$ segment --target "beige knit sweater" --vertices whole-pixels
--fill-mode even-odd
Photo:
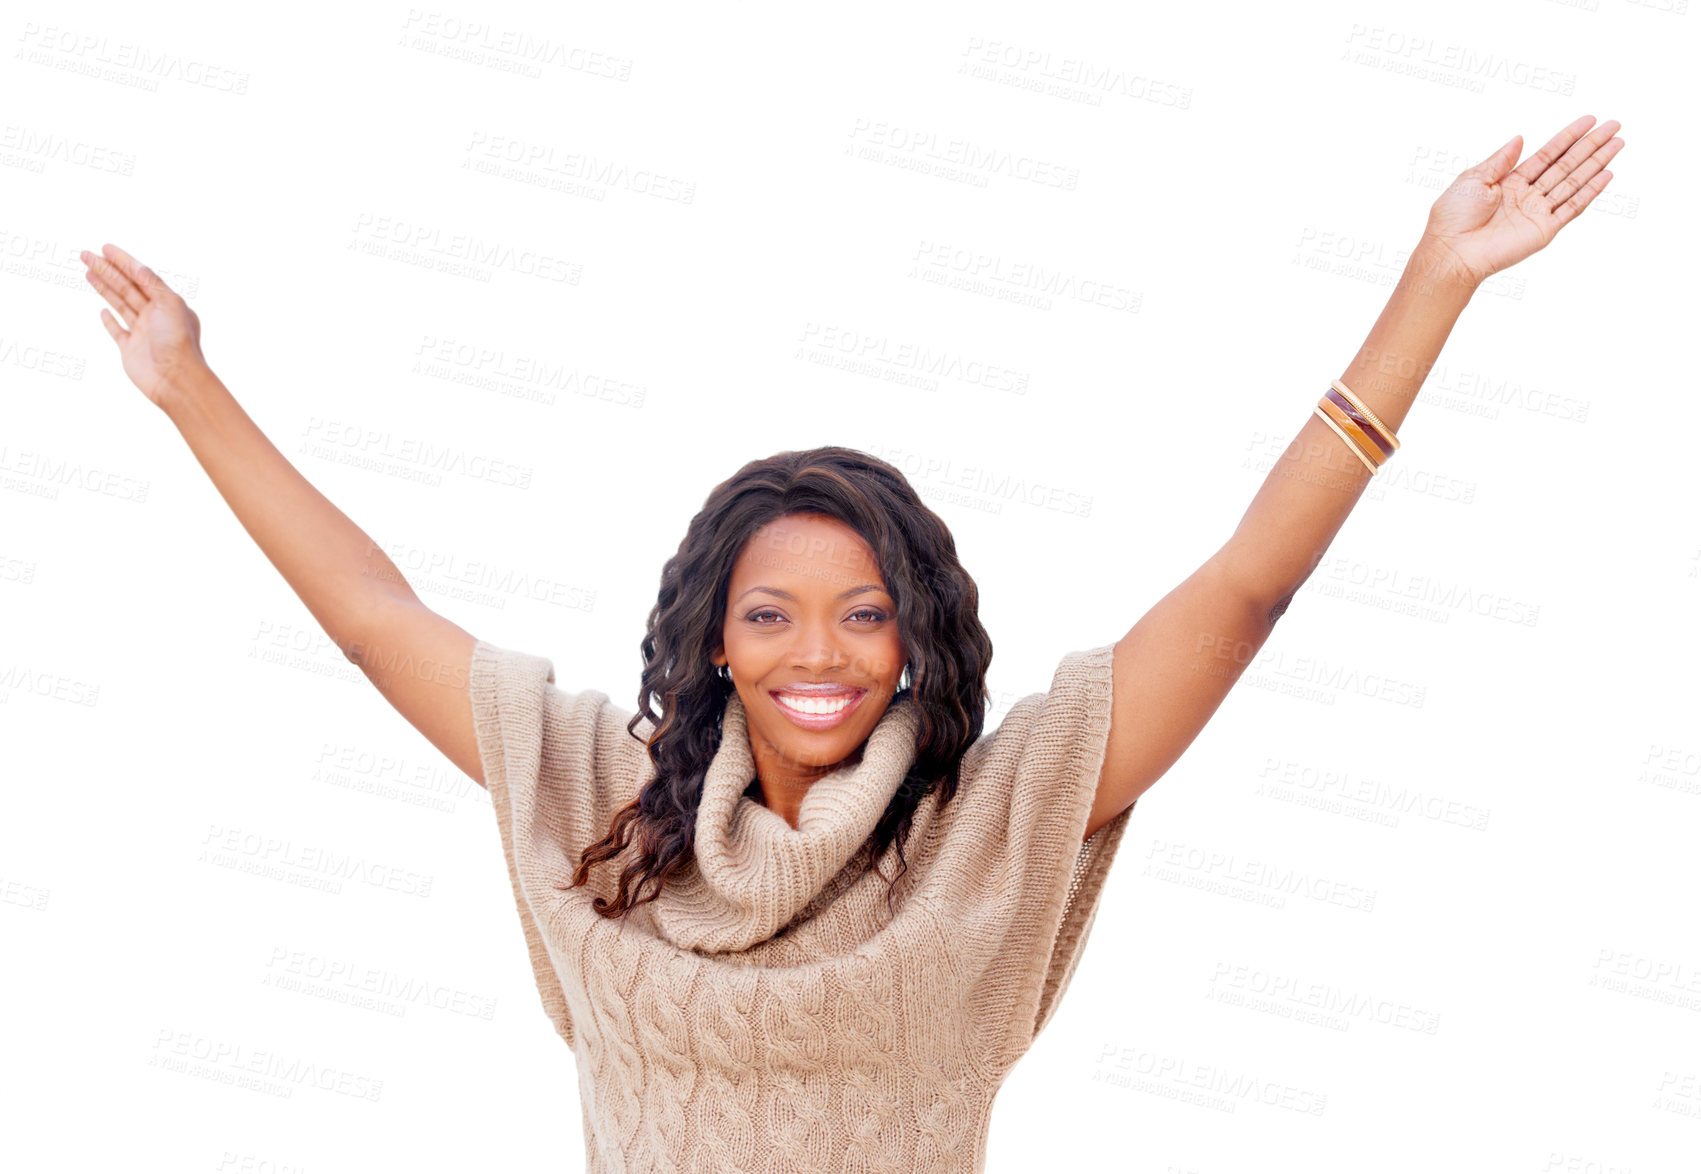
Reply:
[[[908,866],[888,915],[886,880],[867,868],[866,840],[914,758],[915,703],[889,705],[857,761],[814,783],[802,804],[797,828],[743,792],[756,775],[741,698],[731,694],[699,809],[692,862],[621,925],[590,909],[593,895],[611,897],[630,852],[594,869],[590,885],[569,888],[582,849],[605,834],[612,816],[655,775],[645,747],[624,728],[630,716],[600,692],[560,690],[550,660],[476,641],[469,683],[481,758],[543,1007],[576,1056],[588,1172],[981,1172],[993,1101],[1002,1081],[1048,1021],[1071,978],[1094,920],[1100,893],[1132,808],[1082,842],[1111,723],[1112,647],[1067,654],[1046,693],[1024,697],[965,754],[958,794],[941,809],[936,790],[919,805],[904,851]],[[891,848],[880,869],[897,872]]]

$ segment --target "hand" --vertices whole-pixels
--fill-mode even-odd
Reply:
[[[122,327],[109,310],[101,309],[101,320],[120,349],[124,371],[149,400],[162,409],[188,378],[207,366],[199,344],[200,328],[198,317],[158,275],[115,245],[106,244],[100,256],[85,250],[78,254],[87,267],[84,275],[122,319]]]
[[[1523,142],[1520,134],[1481,163],[1463,172],[1432,206],[1423,240],[1444,267],[1474,286],[1547,246],[1563,226],[1579,215],[1609,182],[1613,173],[1602,168],[1626,144],[1612,136],[1622,124],[1612,119],[1584,135],[1594,118],[1586,114],[1560,131],[1542,149],[1513,169]]]

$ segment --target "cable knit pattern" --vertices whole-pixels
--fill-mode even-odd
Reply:
[[[548,659],[478,641],[472,651],[470,697],[485,775],[542,1007],[578,1063],[588,1172],[963,1173],[983,1170],[993,1097],[1051,1017],[1079,961],[1132,807],[1082,843],[1110,726],[1111,645],[1063,656],[1048,692],[1025,696],[966,752],[957,796],[941,807],[937,791],[919,803],[904,850],[908,866],[888,911],[886,877],[899,870],[894,847],[872,869],[866,840],[913,760],[918,716],[911,700],[887,707],[859,759],[811,785],[795,827],[743,792],[756,776],[742,701],[731,694],[704,788],[690,863],[622,923],[596,915],[591,899],[612,896],[627,855],[594,870],[589,885],[570,887],[579,855],[655,774],[644,745],[624,728],[631,715],[597,691],[563,692]]]
[[[694,866],[665,885],[651,912],[661,935],[680,947],[704,953],[744,951],[784,929],[841,871],[869,838],[912,761],[918,721],[913,702],[907,698],[887,708],[866,742],[861,760],[814,782],[804,796],[795,829],[780,815],[743,793],[757,774],[743,704],[735,692],[728,697],[722,723],[722,745],[707,770],[693,844]]]

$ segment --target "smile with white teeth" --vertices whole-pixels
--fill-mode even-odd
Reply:
[[[804,713],[822,715],[839,712],[855,700],[855,695],[842,695],[832,698],[815,698],[776,693],[776,699],[788,708]]]

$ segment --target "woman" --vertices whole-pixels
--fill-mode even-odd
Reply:
[[[201,357],[196,315],[155,275],[117,247],[82,255],[128,375],[172,420],[240,520],[329,634],[408,720],[490,793],[543,1006],[578,1061],[588,1169],[981,1170],[995,1091],[1050,1018],[1074,971],[1132,806],[1197,736],[1327,548],[1370,478],[1399,446],[1394,435],[1460,312],[1482,281],[1544,247],[1608,184],[1619,123],[1581,117],[1520,165],[1520,137],[1468,170],[1436,201],[1400,282],[1355,359],[1319,402],[1225,545],[1114,644],[1063,656],[1048,692],[1019,700],[994,732],[981,735],[991,646],[950,534],[894,467],[837,446],[755,460],[714,490],[666,567],[645,638],[637,713],[620,710],[601,692],[559,690],[551,661],[482,642],[424,606],[380,548],[303,479],[248,418]]]

